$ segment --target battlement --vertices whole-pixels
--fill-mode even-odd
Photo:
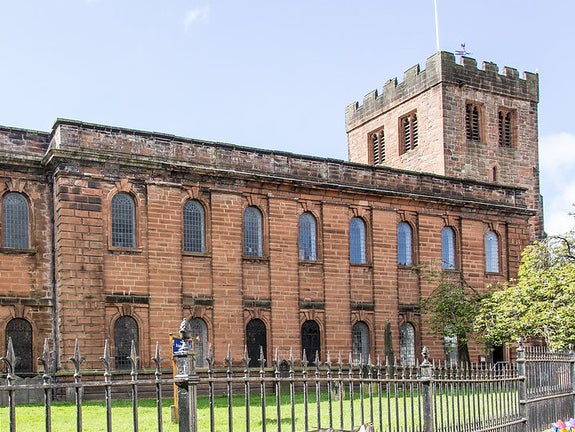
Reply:
[[[397,78],[390,79],[384,84],[381,94],[376,89],[365,96],[361,105],[357,101],[348,105],[345,110],[347,132],[375,115],[385,112],[440,83],[459,86],[466,86],[479,90],[519,99],[532,101],[537,103],[539,99],[539,84],[538,73],[524,72],[521,78],[517,70],[506,66],[500,75],[497,64],[490,62],[484,62],[481,69],[477,67],[477,60],[467,57],[462,57],[461,63],[457,63],[454,54],[442,51],[433,55],[427,59],[425,69],[421,71],[419,63],[405,71],[403,81],[399,83]]]

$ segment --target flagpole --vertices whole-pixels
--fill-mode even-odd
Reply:
[[[436,44],[436,48],[439,53],[440,50],[439,31],[438,15],[437,0],[434,0],[434,4],[435,22]]]

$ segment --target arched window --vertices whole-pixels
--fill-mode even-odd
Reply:
[[[454,230],[450,227],[444,227],[441,232],[442,250],[442,269],[450,270],[456,268],[455,253],[455,235]]]
[[[316,321],[312,320],[308,320],[303,323],[301,328],[302,348],[302,354],[304,351],[309,362],[313,362],[316,357],[317,352],[318,358],[321,356],[320,341],[320,331],[319,326]]]
[[[191,332],[191,338],[193,342],[193,348],[196,354],[196,366],[200,368],[206,366],[206,361],[208,338],[207,326],[205,322],[199,318],[195,318],[190,320]]]
[[[183,225],[184,251],[188,252],[205,253],[205,216],[203,207],[197,200],[187,200],[183,209]]]
[[[256,206],[250,206],[245,209],[244,216],[244,250],[243,252],[244,256],[252,256],[261,257],[263,254],[263,249],[262,245],[263,241],[262,226],[262,213]]]
[[[398,265],[403,265],[407,266],[412,265],[412,229],[410,224],[406,222],[402,222],[398,225],[397,232],[398,261]]]
[[[15,356],[17,360],[15,367],[15,373],[17,373],[33,372],[33,357],[32,348],[33,344],[32,337],[32,326],[27,320],[20,318],[14,318],[7,323],[6,328],[6,345],[11,337]]]
[[[370,352],[369,337],[369,328],[365,322],[360,321],[360,322],[355,323],[352,329],[352,347],[353,363],[358,363],[361,361],[364,365],[366,363],[369,357]]]
[[[260,348],[266,357],[267,353],[267,332],[265,323],[260,319],[253,319],[248,322],[246,329],[246,343],[249,359],[250,357],[249,367],[256,367],[260,366]]]
[[[114,326],[115,366],[116,369],[131,369],[131,363],[129,359],[131,352],[131,346],[133,340],[135,344],[136,350],[138,350],[139,341],[138,334],[138,326],[136,320],[130,316],[122,316],[116,320]]]
[[[132,248],[136,247],[136,232],[135,203],[133,197],[126,193],[117,193],[112,200],[112,247],[128,248]]]
[[[350,263],[355,264],[366,264],[366,225],[362,218],[355,217],[350,220],[350,232],[349,236],[350,246]]]
[[[414,326],[410,323],[403,323],[400,328],[400,359],[401,365],[406,366],[411,366],[415,365],[416,356],[415,351],[415,331]]]
[[[485,250],[486,268],[486,272],[493,273],[499,273],[499,243],[497,234],[493,231],[489,231],[485,236]]]
[[[19,193],[11,192],[5,195],[2,201],[2,232],[3,236],[2,243],[3,247],[8,248],[26,249],[29,248],[29,209],[28,202],[25,196]]]
[[[299,216],[299,258],[302,260],[317,260],[316,237],[316,219],[311,213],[306,212]]]

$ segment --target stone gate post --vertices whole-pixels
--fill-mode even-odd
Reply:
[[[197,415],[197,386],[199,382],[199,377],[196,373],[196,365],[195,352],[188,342],[191,337],[191,327],[189,321],[183,319],[179,332],[182,340],[182,344],[179,350],[173,354],[176,362],[176,375],[178,391],[178,414],[179,432],[198,432]]]

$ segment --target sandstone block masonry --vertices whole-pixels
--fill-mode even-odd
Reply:
[[[19,348],[30,356],[29,368],[34,371],[46,337],[54,344],[61,367],[67,367],[77,337],[88,367],[100,367],[105,341],[109,340],[116,367],[123,368],[126,338],[135,338],[143,368],[149,366],[158,340],[165,358],[171,357],[170,334],[176,332],[183,317],[195,320],[197,348],[205,351],[212,344],[217,362],[222,362],[231,343],[238,363],[245,345],[252,352],[262,346],[268,359],[278,350],[279,357],[301,357],[303,349],[316,348],[321,359],[336,352],[384,357],[384,334],[386,323],[391,322],[394,347],[415,356],[424,344],[431,347],[431,357],[444,358],[443,339],[428,332],[416,306],[434,288],[414,270],[417,265],[440,267],[443,253],[442,230],[448,226],[454,233],[454,271],[479,289],[516,275],[522,248],[535,237],[532,225],[542,211],[534,202],[534,183],[519,181],[519,172],[504,174],[506,181],[488,181],[479,175],[456,175],[454,153],[452,161],[407,155],[429,165],[425,170],[367,164],[360,147],[350,140],[350,162],[255,149],[214,142],[60,119],[49,133],[0,127],[0,199],[13,192],[26,198],[29,212],[29,244],[19,249],[0,247],[0,342],[12,335],[14,319],[30,336],[30,343]],[[445,146],[468,161],[460,170],[482,171],[478,158],[493,158],[503,168],[503,160],[498,153],[463,148],[441,126],[435,125],[434,140],[454,142]],[[427,117],[447,116],[446,95],[435,87],[410,108]],[[184,248],[187,225],[184,207],[192,200],[200,210],[194,234],[201,240],[197,249]],[[407,223],[412,233],[409,264],[398,264],[398,224]],[[496,270],[487,271],[485,235],[489,232],[497,235]],[[114,200],[120,194],[132,204],[122,225],[115,225]],[[313,254],[302,240],[300,217],[305,214],[314,222],[306,241],[314,245]],[[255,230],[260,249],[255,255],[243,247]],[[431,82],[430,72],[411,71],[407,80]],[[258,223],[247,226],[244,217],[247,208],[257,208]],[[360,245],[361,261],[350,260],[351,244]],[[358,120],[349,131],[350,137],[362,128],[370,129]],[[472,357],[486,355],[485,347],[473,346]],[[359,235],[349,225],[357,217],[363,228]],[[113,239],[119,230],[129,241],[119,244]],[[433,61],[447,62],[445,52]],[[417,98],[416,90],[404,89],[405,93]]]

